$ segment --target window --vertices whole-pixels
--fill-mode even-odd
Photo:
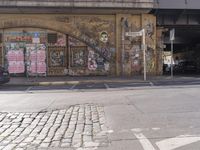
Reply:
[[[53,44],[57,43],[57,34],[55,33],[48,33],[47,38],[48,36],[48,43]]]

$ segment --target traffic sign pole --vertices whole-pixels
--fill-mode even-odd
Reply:
[[[173,40],[171,40],[171,78],[173,78]]]
[[[175,29],[171,29],[170,31],[170,35],[171,47],[171,68],[170,66],[171,70],[171,78],[173,78],[173,42],[175,39]]]
[[[143,59],[144,67],[143,65],[144,69],[144,81],[146,81],[146,48],[145,35],[145,29],[143,29],[142,32],[142,38],[143,52]]]

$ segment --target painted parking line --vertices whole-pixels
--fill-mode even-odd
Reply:
[[[27,88],[25,92],[29,92],[32,88],[32,86],[31,86]]]
[[[109,89],[110,88],[108,84],[104,83],[104,86],[107,88],[105,89]]]
[[[135,136],[139,141],[143,148],[143,150],[157,150],[155,149],[161,150],[174,150],[178,148],[183,147],[190,144],[200,141],[200,135],[181,135],[176,137],[164,139],[155,143],[155,144],[157,147],[158,148],[154,148],[153,144],[150,141],[147,137],[146,138],[142,132],[143,131],[148,130],[146,129],[135,128],[135,129],[130,130],[133,131]],[[150,128],[155,131],[160,130],[160,128]]]
[[[156,143],[156,144],[160,150],[173,150],[177,148],[185,146],[196,142],[200,141],[200,136],[190,135],[182,135],[172,138],[167,139],[157,142]]]
[[[70,90],[73,90],[76,86],[78,84],[73,84],[75,85],[71,86]]]
[[[155,150],[155,149],[149,140],[141,133],[136,133],[134,134],[137,139],[138,139],[142,146],[144,150]]]

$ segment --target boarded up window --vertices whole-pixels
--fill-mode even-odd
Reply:
[[[0,33],[0,43],[2,43],[2,33]]]
[[[48,43],[53,44],[57,43],[57,34],[55,33],[48,33]]]

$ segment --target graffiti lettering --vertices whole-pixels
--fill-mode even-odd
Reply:
[[[72,47],[71,48],[71,58],[72,58],[71,62],[71,66],[74,67],[85,67],[87,64],[87,48],[84,46],[74,46]]]
[[[97,64],[94,51],[91,51],[90,49],[88,56],[88,69],[93,71],[97,69]]]

